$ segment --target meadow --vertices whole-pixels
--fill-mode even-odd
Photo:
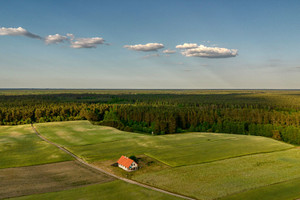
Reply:
[[[6,168],[26,166],[66,161],[74,159],[55,147],[43,141],[35,135],[30,125],[21,125],[19,126],[0,126],[0,168]]]
[[[11,198],[11,200],[37,200],[35,199],[41,200],[58,199],[58,200],[62,199],[66,200],[83,199],[100,199],[107,200],[111,199],[126,200],[141,199],[162,200],[160,199],[169,200],[177,200],[182,199],[176,197],[154,191],[124,182],[117,180],[119,181],[108,182],[110,183],[97,184],[79,188],[49,193],[32,195],[21,197],[15,198]]]
[[[270,200],[292,200],[299,199],[300,195],[299,193],[300,183],[300,179],[299,178],[270,185],[249,190],[236,194],[230,195],[226,197],[222,198],[219,199],[224,200],[242,200],[240,199],[247,200],[259,199]]]
[[[89,162],[117,159],[123,154],[128,155],[140,155],[145,154],[168,165],[173,167],[177,166],[190,165],[241,156],[251,154],[276,151],[288,149],[294,146],[289,144],[263,137],[251,137],[243,135],[208,133],[190,133],[154,136],[120,131],[114,128],[103,126],[95,126],[86,121],[74,121],[72,122],[49,123],[37,124],[35,125],[41,134],[53,141],[64,146]]]
[[[159,192],[153,191],[119,181],[112,177],[90,168],[76,161],[70,156],[56,147],[40,139],[34,132],[30,125],[21,125],[17,126],[0,126],[0,199],[19,197],[27,199],[74,199],[79,198],[97,199],[100,197],[103,199],[134,199],[138,196],[139,197],[155,199],[178,199],[176,198]],[[105,184],[109,182],[113,182],[110,184]]]
[[[280,182],[286,181],[297,178],[300,178],[300,149],[291,149],[291,150],[269,153],[253,155],[235,158],[218,161],[210,163],[172,168],[161,171],[137,176],[132,178],[138,181],[171,191],[179,191],[183,194],[205,200],[220,198],[232,194],[269,185]],[[300,195],[300,191],[296,194]]]
[[[259,136],[196,132],[164,135],[151,135],[121,131],[111,127],[93,125],[87,121],[70,121],[68,122],[60,122],[40,123],[34,125],[41,134],[50,140],[63,146],[88,162],[114,173],[137,181],[173,192],[203,200],[222,199],[271,199],[274,195],[280,199],[294,199],[300,196],[296,186],[300,185],[300,149],[296,146],[272,139]],[[171,196],[112,179],[98,172],[94,172],[78,164],[69,156],[55,147],[43,141],[35,135],[30,125],[21,125],[17,126],[0,126],[0,132],[1,154],[0,155],[1,163],[0,176],[6,180],[1,183],[0,197],[4,198],[28,195],[19,199],[71,199],[85,197],[89,199],[100,197],[104,199],[134,199],[138,198],[165,199],[177,199]],[[142,167],[139,171],[131,173],[125,172],[118,168],[110,166],[122,155],[135,155],[143,160]]]
[[[102,126],[95,126],[86,121],[35,124],[41,134],[50,139],[64,146],[89,162],[97,164],[104,164],[109,165],[116,161],[120,155],[145,155],[157,162],[161,162],[169,166],[147,171],[143,169],[143,173],[136,172],[130,173],[130,178],[149,185],[175,192],[199,199],[207,200],[223,198],[234,198],[239,199],[246,192],[250,192],[254,196],[259,191],[270,191],[263,193],[266,197],[270,198],[276,191],[280,193],[282,199],[289,199],[290,196],[296,197],[300,197],[300,191],[288,192],[296,187],[290,181],[297,180],[300,176],[300,149],[292,145],[277,141],[273,139],[256,136],[208,133],[189,133],[154,136],[135,133],[124,132],[113,128]],[[277,184],[285,184],[286,190],[278,190]],[[123,174],[117,172],[121,170],[116,168],[116,174]],[[129,175],[124,172],[123,175]]]

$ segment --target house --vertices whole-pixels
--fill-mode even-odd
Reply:
[[[117,164],[118,162],[118,167],[119,167],[127,171],[133,171],[138,169],[138,164],[134,161],[131,159],[127,157],[122,155],[118,161]]]

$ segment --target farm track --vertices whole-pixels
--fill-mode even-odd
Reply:
[[[40,134],[34,126],[35,125],[31,124],[33,130],[39,138],[40,138],[48,143],[53,145],[71,156],[81,163],[85,165],[98,171],[113,177],[120,180],[124,181],[128,183],[136,185],[152,190],[168,194],[173,196],[178,197],[189,200],[196,200],[193,198],[189,197],[171,192],[151,186],[144,184],[128,179],[118,176],[115,175],[102,169],[88,163],[62,146],[51,141],[46,138]]]

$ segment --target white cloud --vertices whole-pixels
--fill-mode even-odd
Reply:
[[[45,43],[48,44],[56,44],[61,43],[65,41],[67,41],[71,43],[70,47],[73,48],[96,48],[98,44],[103,44],[105,40],[104,39],[99,37],[87,38],[78,38],[77,40],[73,34],[69,33],[65,35],[67,36],[58,35],[60,34],[50,35],[46,37],[45,38]]]
[[[189,49],[196,48],[199,46],[195,43],[185,43],[182,45],[177,45],[176,48],[181,49]]]
[[[46,44],[56,44],[61,43],[65,41],[67,41],[70,39],[66,36],[64,36],[57,34],[53,35],[49,35],[44,38],[46,39],[44,39]]]
[[[24,36],[37,39],[43,39],[38,35],[36,35],[27,31],[27,30],[21,27],[15,28],[9,28],[1,27],[0,30],[0,35],[2,36],[6,35],[13,36]]]
[[[95,37],[91,38],[79,38],[71,41],[71,46],[69,47],[74,48],[96,48],[98,44],[103,44],[105,40],[102,38],[98,37]]]
[[[47,44],[58,44],[66,41],[70,43],[70,47],[73,48],[95,48],[100,44],[104,44],[104,39],[99,37],[87,38],[80,38],[76,39],[74,35],[70,33],[66,34],[66,36],[58,34],[50,35],[43,37],[40,36],[29,32],[25,29],[21,27],[15,28],[9,28],[1,27],[0,30],[0,36],[6,36],[4,35],[15,36],[25,36],[27,37],[34,38],[42,40]]]
[[[75,37],[74,34],[68,33],[66,34],[68,38],[69,37],[72,41]]]
[[[236,49],[231,49],[216,47],[209,47],[202,45],[201,45],[196,48],[189,49],[185,49],[180,53],[183,55],[187,57],[195,57],[214,58],[226,58],[233,57],[237,56],[238,52],[238,50]]]
[[[141,45],[143,44],[131,45],[126,45],[123,47],[131,50],[140,51],[146,51],[144,52],[151,51],[157,51],[159,49],[164,48],[164,45],[159,43],[147,43],[149,44]]]
[[[168,54],[173,54],[177,52],[174,50],[166,49],[168,50],[164,50],[163,53]]]

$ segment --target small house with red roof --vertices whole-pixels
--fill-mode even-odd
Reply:
[[[138,164],[134,161],[131,159],[127,157],[122,155],[118,161],[117,164],[118,162],[118,167],[119,167],[127,171],[133,171],[138,169]]]

